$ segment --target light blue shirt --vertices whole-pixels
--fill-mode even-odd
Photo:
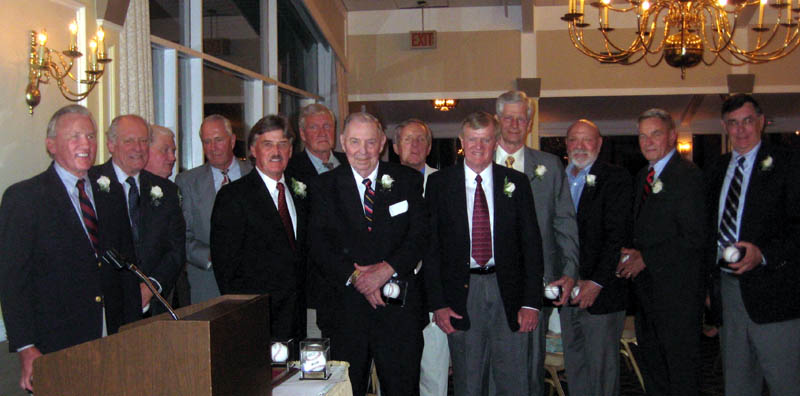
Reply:
[[[669,161],[676,152],[676,149],[673,148],[670,152],[661,159],[654,164],[650,164],[655,169],[654,180],[658,179],[661,173]]]
[[[739,158],[744,157],[743,172],[743,176],[737,212],[735,236],[736,240],[739,240],[739,235],[742,215],[745,204],[746,193],[749,185],[749,182],[757,154],[760,148],[761,144],[760,142],[746,154],[742,155],[733,150],[731,158],[728,166],[720,194],[718,206],[718,219],[721,221],[729,187],[733,178]],[[719,228],[719,221],[717,225]]]
[[[230,182],[232,182],[239,179],[242,175],[238,160],[234,157],[231,164],[228,168],[228,177]],[[221,170],[213,166],[211,166],[212,173],[215,190],[217,193],[222,186],[222,182],[224,177]]]
[[[323,161],[307,150],[304,151],[308,156],[312,164],[317,172],[317,174],[321,174],[330,170],[326,167],[325,168]],[[334,168],[338,167],[341,163],[331,151],[329,158],[329,162]]]
[[[570,163],[566,169],[571,195],[576,212],[577,213],[578,208],[581,197],[586,181],[586,177],[589,173],[593,164],[593,162],[579,171],[577,175],[573,176],[573,171],[576,167]]]

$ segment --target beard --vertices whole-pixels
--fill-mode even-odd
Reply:
[[[569,162],[574,166],[580,169],[584,168],[595,161],[597,158],[597,154],[589,152],[590,151],[580,149],[576,149],[569,153]],[[576,155],[581,155],[580,158],[576,158]]]

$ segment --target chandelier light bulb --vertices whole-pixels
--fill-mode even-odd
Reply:
[[[650,2],[646,0],[645,0],[641,3],[641,7],[643,11],[647,11],[650,7]],[[721,0],[723,1],[725,0]]]

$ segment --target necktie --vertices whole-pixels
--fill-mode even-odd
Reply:
[[[645,180],[644,189],[642,196],[642,203],[644,202],[652,191],[652,185],[654,181],[655,175],[655,169],[651,166]]]
[[[128,194],[128,209],[131,223],[131,227],[134,241],[138,242],[139,238],[140,218],[139,203],[140,195],[134,178],[130,176],[125,180],[130,186]]]
[[[221,183],[221,186],[223,186],[231,182],[228,175],[229,169],[226,168],[226,169],[221,170],[222,176],[223,174],[223,179]]]
[[[741,189],[743,177],[744,157],[740,157],[737,162],[734,174],[729,186],[724,205],[724,208],[719,227],[719,241],[722,246],[726,246],[731,245],[737,241],[736,235],[737,233],[737,218],[738,208],[740,201]]]
[[[323,165],[327,170],[331,170],[335,168],[331,162],[324,162]]]
[[[485,266],[492,256],[492,247],[489,214],[487,201],[481,184],[483,179],[478,174],[476,178],[477,185],[475,190],[472,223],[472,256],[481,267]]]
[[[372,232],[373,216],[373,208],[374,204],[375,192],[371,186],[371,179],[366,178],[361,181],[366,187],[364,198],[364,211],[367,222],[368,227],[368,231]]]
[[[283,183],[279,182],[277,183],[278,199],[278,211],[280,216],[289,240],[290,247],[294,250],[295,248],[294,242],[295,240],[292,221],[289,213],[285,196],[285,188]]]
[[[79,202],[83,221],[90,241],[96,255],[99,255],[99,249],[98,227],[96,213],[90,200],[84,189],[84,179],[79,179],[76,185],[79,193]]]
[[[505,162],[505,166],[509,168],[513,168],[513,165],[515,161],[514,157],[509,155],[509,156],[506,157]]]

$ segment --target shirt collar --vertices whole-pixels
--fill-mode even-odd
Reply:
[[[277,181],[273,179],[265,174],[257,167],[255,167],[260,177],[267,187],[270,194],[277,189],[277,183],[280,182],[286,186],[284,175],[282,174],[279,180]]]
[[[500,163],[504,165],[506,157],[510,156],[514,158],[515,163],[521,161],[523,156],[524,150],[523,151],[524,146],[519,149],[514,153],[508,153],[498,144],[496,149],[495,156],[495,161]]]
[[[568,175],[569,180],[574,180],[581,177],[584,177],[589,174],[593,165],[595,161],[594,161],[579,171],[578,174],[573,177],[573,169],[575,169],[575,165],[571,163],[567,166],[566,170],[566,174]]]
[[[676,151],[677,150],[673,148],[669,153],[659,160],[654,164],[650,165],[654,168],[655,172],[655,177],[658,178],[668,162],[672,158]]]
[[[485,188],[493,182],[492,164],[489,164],[485,169],[480,172],[480,175],[482,180],[482,184]],[[478,173],[474,172],[465,162],[463,166],[465,171],[465,183],[475,183]]]
[[[375,185],[377,177],[378,172],[379,164],[377,165],[373,171],[369,174],[367,178],[370,179],[373,190],[374,189],[376,188]],[[352,172],[357,185],[362,184],[364,177],[362,176],[351,166],[351,170]]]
[[[112,160],[111,162],[117,178],[120,184],[125,184],[128,177],[131,176],[133,177],[138,187],[140,183],[139,182],[139,176],[141,172],[138,172],[134,175],[129,175],[126,173]]]
[[[70,188],[75,187],[79,179],[83,179],[87,185],[90,181],[88,175],[86,175],[82,178],[80,178],[71,173],[62,167],[58,162],[54,161],[54,167],[57,174],[63,183]]]
[[[755,159],[762,143],[760,142],[755,146],[747,153],[743,155],[739,154],[738,152],[734,150],[731,157],[731,162],[734,163],[741,157],[744,157],[745,159],[743,166],[746,169],[752,165],[755,161]]]

